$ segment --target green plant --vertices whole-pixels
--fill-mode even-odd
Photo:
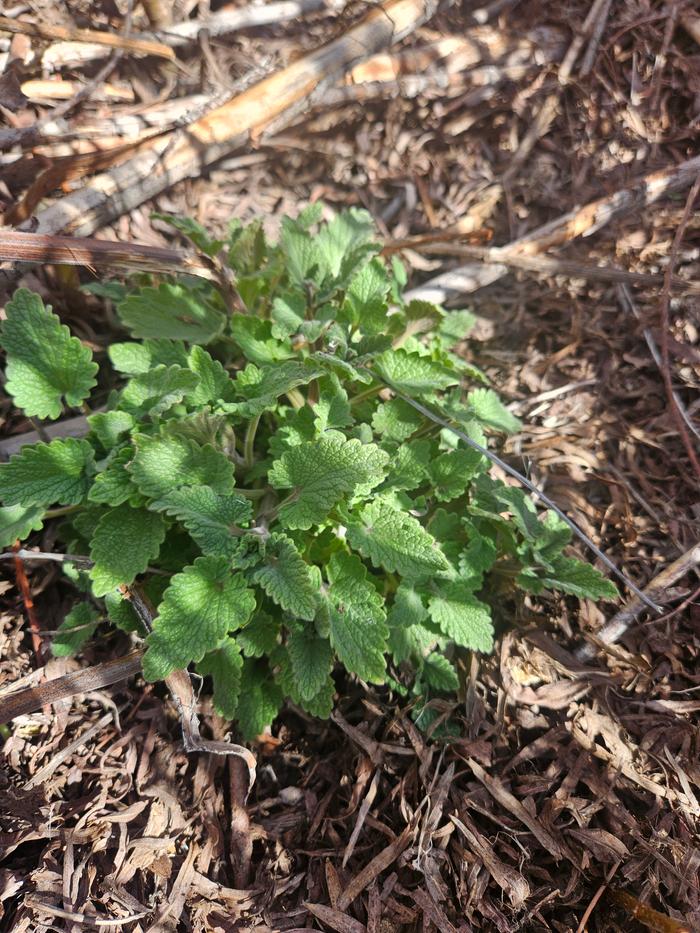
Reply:
[[[367,682],[406,685],[421,697],[458,688],[454,662],[461,652],[492,650],[492,611],[520,589],[536,593],[550,588],[584,597],[613,597],[617,590],[590,565],[562,555],[572,533],[551,511],[540,516],[528,494],[489,475],[489,460],[413,407],[406,398],[425,402],[483,447],[489,433],[517,432],[519,424],[488,386],[482,374],[453,351],[471,328],[472,316],[400,297],[407,276],[400,263],[382,261],[368,214],[354,209],[320,225],[318,207],[283,222],[278,245],[267,243],[260,224],[233,227],[226,241],[214,241],[194,222],[171,219],[202,253],[229,268],[221,286],[188,277],[135,287],[111,285],[106,290],[133,341],[114,343],[106,351],[116,376],[94,363],[90,352],[33,293],[20,289],[8,305],[0,339],[7,353],[6,390],[27,416],[57,419],[66,407],[100,405],[87,416],[88,436],[26,446],[0,469],[0,544],[24,539],[47,519],[62,514],[61,539],[71,553],[90,553],[91,570],[67,567],[83,596],[61,626],[54,650],[76,651],[105,615],[117,626],[138,631],[138,621],[116,587],[136,580],[158,610],[143,661],[145,677],[154,681],[194,662],[199,673],[213,677],[215,706],[251,737],[272,720],[286,696],[318,717],[332,711],[335,662]]]

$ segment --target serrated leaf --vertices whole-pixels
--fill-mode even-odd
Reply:
[[[145,287],[131,293],[125,300],[118,303],[117,312],[122,322],[135,338],[167,338],[173,340],[182,340],[188,343],[207,344],[222,332],[226,321],[224,314],[213,306],[202,291],[185,285],[162,283],[157,288]]]
[[[434,494],[437,500],[443,502],[450,501],[461,496],[466,490],[475,476],[484,471],[488,464],[487,459],[476,450],[459,448],[442,454],[433,461],[430,468],[430,473],[434,489]]]
[[[290,633],[287,644],[296,686],[302,700],[309,701],[319,693],[327,679],[333,665],[333,650],[330,643],[327,639],[319,637],[313,630],[295,628]]]
[[[493,646],[493,627],[489,608],[475,597],[470,587],[462,582],[452,582],[442,587],[438,595],[433,596],[429,602],[429,613],[432,620],[446,636],[460,646],[487,653],[491,651]]]
[[[64,618],[52,640],[51,647],[52,652],[55,657],[64,657],[76,654],[82,646],[93,634],[99,621],[99,612],[86,601],[75,605]]]
[[[258,367],[254,364],[250,364],[238,374],[233,384],[234,394],[242,400],[228,406],[243,418],[252,418],[277,405],[280,397],[298,387],[307,384],[324,373],[321,369],[307,362],[287,361],[271,366]]]
[[[316,610],[316,601],[308,567],[291,539],[284,534],[272,533],[266,543],[264,564],[252,573],[252,580],[261,587],[269,597],[291,615],[304,620],[313,620]]]
[[[409,352],[403,349],[388,350],[375,359],[374,366],[379,373],[391,386],[408,395],[430,396],[459,382],[459,376],[445,366],[415,352]]]
[[[431,441],[423,438],[401,445],[391,463],[385,486],[394,490],[413,490],[423,485],[428,479],[433,448]]]
[[[366,568],[356,556],[343,553],[334,553],[327,564],[327,573],[329,582],[328,601],[331,644],[347,670],[370,682],[384,683],[386,668],[384,654],[387,649],[388,630],[382,598],[367,578]]]
[[[438,332],[443,341],[445,346],[450,347],[455,345],[465,339],[476,324],[476,317],[470,310],[450,310],[439,324]]]
[[[429,616],[421,594],[410,582],[402,581],[395,594],[393,604],[387,616],[387,621],[390,629],[389,638],[389,647],[396,663],[423,656],[436,642],[437,636],[422,624]]]
[[[203,676],[211,676],[213,681],[213,697],[215,710],[226,719],[233,719],[236,714],[240,694],[243,666],[243,660],[238,643],[231,637],[225,639],[222,645],[217,649],[206,654],[197,666],[198,673]]]
[[[491,569],[495,562],[498,554],[496,545],[492,538],[478,534],[472,527],[469,536],[470,540],[466,548],[460,553],[458,563],[460,577],[474,592],[482,587],[484,573]]]
[[[571,594],[583,599],[618,598],[619,594],[614,584],[589,563],[560,556],[553,563],[551,571],[539,571],[529,568],[518,576],[518,583],[532,592],[539,593],[546,589],[556,590]]]
[[[390,572],[397,572],[404,576],[417,576],[449,570],[449,564],[432,535],[425,530],[417,520],[406,512],[397,510],[383,498],[377,498],[362,507],[353,517],[347,529],[347,537],[351,546],[371,561],[375,567],[381,567]]]
[[[379,405],[372,418],[372,424],[374,431],[388,441],[395,441],[400,443],[409,438],[423,423],[423,417],[415,409],[402,399],[397,398]]]
[[[66,438],[24,447],[5,464],[0,464],[0,496],[5,504],[27,506],[76,505],[86,498],[94,469],[94,454],[91,445],[83,439]]]
[[[91,431],[105,450],[110,451],[119,444],[124,435],[131,431],[135,424],[135,420],[129,413],[121,411],[97,412],[87,417]]]
[[[307,306],[307,301],[303,292],[299,291],[287,292],[274,298],[270,314],[272,323],[271,334],[276,339],[283,340],[297,333],[304,323]]]
[[[301,444],[286,451],[279,460],[274,462],[269,472],[269,481],[275,489],[293,489],[290,500],[280,507],[279,517],[282,524],[291,529],[307,529],[324,520],[334,505],[354,491],[358,485],[370,487],[377,485],[385,475],[389,455],[373,444],[364,445],[357,439],[348,440],[338,432],[329,432],[317,440]]]
[[[130,475],[126,468],[134,456],[134,449],[130,447],[125,447],[112,459],[104,470],[97,474],[88,494],[88,501],[109,505],[115,508],[139,493]]]
[[[176,365],[169,366],[159,365],[145,373],[133,376],[122,391],[121,406],[135,414],[145,413],[155,416],[162,414],[196,389],[198,382],[197,375],[189,370]]]
[[[195,407],[200,408],[208,403],[215,402],[223,398],[227,390],[233,388],[233,383],[223,365],[200,346],[196,345],[191,348],[188,358],[188,365],[190,369],[198,378],[197,386],[188,396],[190,403]]]
[[[185,368],[187,364],[187,352],[183,343],[179,341],[160,339],[147,339],[140,342],[124,342],[110,344],[107,351],[113,367],[116,371],[129,375],[136,375],[146,373],[157,365],[177,365]]]
[[[246,656],[252,658],[257,658],[272,654],[278,643],[280,628],[280,622],[263,612],[259,612],[253,618],[237,635],[236,639]]]
[[[43,506],[32,506],[14,505],[0,508],[0,547],[4,548],[13,545],[16,540],[23,541],[34,531],[38,531],[42,528],[45,509]]]
[[[201,557],[183,571],[173,577],[160,605],[153,629],[147,640],[147,649],[143,661],[144,676],[150,681],[163,679],[176,669],[184,668],[193,661],[199,662],[206,653],[217,648],[225,636],[245,625],[255,608],[255,597],[240,573],[232,572],[227,558]]]
[[[232,557],[238,548],[238,537],[241,533],[240,526],[249,524],[252,513],[251,505],[248,500],[235,494],[229,495],[219,495],[210,486],[198,485],[191,485],[172,490],[149,504],[150,508],[164,511],[182,523],[205,555],[214,556]]]
[[[258,661],[246,660],[243,667],[241,689],[237,713],[237,719],[244,739],[251,741],[264,732],[276,716],[283,702],[282,692],[271,676],[268,669]]]
[[[347,393],[335,374],[329,374],[319,381],[319,399],[313,407],[314,415],[314,424],[319,435],[329,429],[335,429],[347,427],[353,423],[353,418]]]
[[[508,434],[516,433],[522,429],[522,422],[507,409],[493,390],[485,388],[479,388],[471,391],[467,397],[467,405],[468,409],[476,420],[483,424]]]
[[[288,341],[282,341],[275,339],[272,335],[272,325],[270,321],[249,315],[239,314],[232,314],[230,326],[231,335],[247,360],[258,365],[264,365],[288,359],[292,355],[291,346]]]
[[[155,559],[165,538],[165,523],[161,515],[142,509],[134,509],[127,505],[121,505],[106,513],[98,523],[92,539],[90,555],[95,564],[90,573],[94,595],[102,596],[119,585],[131,583],[138,574],[144,573],[150,562]]]
[[[425,658],[421,667],[421,679],[436,691],[451,692],[457,690],[459,686],[459,679],[453,666],[447,658],[437,652],[433,652]]]
[[[161,498],[182,486],[208,485],[217,493],[223,495],[231,494],[234,486],[233,464],[221,453],[209,445],[200,445],[186,438],[161,436],[153,437],[139,435],[134,438],[136,445],[136,453],[129,469],[140,492],[148,497]]]
[[[31,417],[58,419],[62,415],[64,399],[66,405],[73,407],[80,405],[96,384],[97,364],[92,361],[92,354],[43,303],[40,297],[27,289],[19,288],[6,306],[6,320],[1,323],[0,342],[7,355],[5,390],[12,396],[16,405]]]
[[[159,212],[151,213],[151,219],[159,220],[171,226],[192,242],[199,251],[210,257],[216,256],[225,245],[225,241],[211,238],[205,228],[199,223],[191,218],[178,215],[172,215]]]

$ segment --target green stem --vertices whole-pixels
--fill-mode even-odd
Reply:
[[[249,499],[255,500],[264,497],[269,491],[269,487],[257,489],[248,489],[236,487],[235,492]]]
[[[78,505],[70,505],[47,510],[44,514],[44,519],[51,519],[74,513],[81,507]]]
[[[350,400],[350,404],[353,405],[360,403],[377,395],[384,387],[381,385],[376,385],[356,395]]]
[[[244,443],[244,450],[243,454],[244,460],[244,467],[247,471],[252,468],[254,461],[254,444],[257,430],[261,416],[260,414],[251,419],[247,428]]]
[[[306,403],[304,398],[301,392],[297,389],[290,389],[286,394],[292,406],[297,410],[303,407]]]

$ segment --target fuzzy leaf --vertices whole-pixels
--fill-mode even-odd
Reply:
[[[226,638],[222,645],[217,649],[206,654],[197,666],[198,673],[203,676],[211,675],[213,682],[213,693],[214,707],[219,714],[228,719],[233,719],[236,714],[240,692],[243,667],[243,659],[241,655],[239,646],[233,638]]]
[[[187,367],[188,356],[183,342],[164,339],[147,339],[140,342],[126,342],[110,344],[107,351],[113,367],[116,371],[129,375],[136,375],[145,373],[159,365]]]
[[[436,652],[432,652],[423,662],[421,669],[421,677],[432,689],[444,692],[456,691],[460,683],[455,670],[447,658]]]
[[[429,477],[431,457],[434,448],[430,440],[424,439],[419,439],[401,445],[391,463],[390,469],[385,486],[394,490],[412,490],[423,485]]]
[[[234,486],[233,465],[226,456],[209,445],[201,446],[187,438],[176,437],[136,435],[135,439],[137,450],[130,467],[134,481],[142,494],[154,498],[163,498],[181,486],[208,485],[217,493],[224,495],[231,493]]]
[[[238,374],[233,386],[236,395],[243,399],[230,407],[243,418],[250,418],[276,406],[280,397],[295,388],[307,384],[321,375],[323,371],[309,363],[296,361],[287,361],[259,368],[254,364],[250,364]]]
[[[88,495],[88,499],[92,502],[105,504],[115,507],[125,502],[133,496],[138,495],[138,491],[133,482],[132,477],[126,468],[134,456],[134,449],[130,447],[125,447],[113,458],[104,470],[98,473]]]
[[[224,394],[233,384],[227,372],[219,361],[214,359],[209,353],[200,346],[196,345],[191,348],[188,359],[188,366],[198,379],[196,387],[188,396],[189,401],[194,407],[198,408],[223,398]]]
[[[52,640],[51,647],[52,652],[55,657],[64,657],[76,654],[87,640],[92,636],[99,621],[99,614],[96,609],[87,602],[83,602],[75,605],[65,617]]]
[[[271,676],[268,669],[259,662],[252,660],[246,660],[243,667],[241,689],[237,713],[237,719],[244,739],[251,741],[261,734],[272,722],[278,713],[283,701],[282,692]]]
[[[329,583],[328,600],[331,644],[348,671],[355,673],[362,679],[375,683],[384,683],[386,668],[384,654],[387,648],[388,632],[382,598],[368,579],[366,568],[356,556],[343,553],[335,553],[330,558],[327,569]]]
[[[94,470],[94,456],[92,447],[87,441],[69,438],[24,447],[5,464],[0,464],[0,496],[6,505],[75,505],[84,500],[88,492]]]
[[[551,571],[537,571],[530,568],[519,575],[518,583],[530,591],[537,593],[550,589],[572,594],[582,599],[618,598],[619,594],[615,585],[590,564],[585,562],[560,556],[553,563]]]
[[[94,595],[103,596],[120,584],[128,584],[147,569],[148,565],[158,554],[165,537],[165,523],[161,515],[142,509],[134,509],[127,505],[121,505],[106,513],[100,520],[92,538],[90,555],[95,564],[90,573]]]
[[[503,405],[498,396],[493,390],[485,388],[479,388],[470,392],[467,397],[467,406],[474,418],[481,423],[496,430],[511,434],[516,433],[522,429],[522,422],[516,417]]]
[[[255,607],[255,598],[241,574],[232,572],[227,559],[216,557],[200,557],[183,571],[173,577],[159,607],[159,612],[147,641],[148,646],[143,661],[144,676],[151,681],[163,679],[176,669],[184,668],[192,661],[200,661],[206,653],[217,648],[225,636],[245,625]]]
[[[131,431],[135,424],[135,420],[129,413],[121,411],[97,412],[87,418],[91,431],[105,450],[109,452],[119,444],[124,435]]]
[[[216,256],[225,245],[225,240],[212,239],[204,227],[192,218],[176,215],[172,215],[159,212],[151,213],[151,219],[159,220],[169,225],[186,237],[201,252],[210,257]]]
[[[30,506],[14,505],[0,508],[0,549],[14,544],[16,540],[23,541],[34,531],[42,529],[42,521],[45,510],[44,506]]]
[[[285,452],[273,465],[269,473],[269,482],[277,489],[293,489],[290,500],[280,508],[280,520],[287,528],[306,529],[323,521],[335,504],[353,492],[358,485],[371,488],[380,482],[385,474],[389,455],[373,444],[364,445],[357,439],[347,440],[338,432],[329,432],[317,440],[294,447]]]
[[[147,372],[132,377],[122,391],[121,404],[124,408],[135,414],[148,414],[156,416],[166,411],[196,389],[198,382],[197,375],[189,370],[176,365],[169,366],[159,365]]]
[[[237,635],[236,639],[246,656],[252,658],[259,658],[265,655],[270,655],[278,644],[280,628],[279,621],[260,611],[253,618]]]
[[[182,523],[205,555],[214,556],[232,557],[238,546],[239,526],[248,524],[252,513],[250,502],[242,496],[217,494],[210,486],[198,485],[191,485],[172,490],[150,504],[150,508],[164,511]]]
[[[423,418],[415,409],[402,399],[398,398],[379,405],[372,418],[372,424],[374,431],[388,441],[395,441],[401,443],[413,434],[423,423]]]
[[[347,535],[350,545],[371,561],[375,567],[382,567],[390,572],[397,572],[404,576],[417,576],[449,570],[449,564],[432,535],[428,533],[414,517],[395,508],[385,499],[377,498],[361,508],[348,526]]]
[[[316,601],[308,566],[299,553],[292,540],[283,534],[272,533],[266,544],[264,565],[253,573],[252,578],[266,593],[275,602],[287,612],[299,619],[313,620],[316,610]]]
[[[445,502],[450,501],[461,496],[469,486],[472,479],[486,468],[488,462],[485,457],[475,450],[459,448],[442,454],[433,461],[430,469],[431,477],[434,488],[434,494],[438,501]]]
[[[374,366],[383,378],[396,389],[409,395],[423,395],[432,396],[438,391],[459,383],[459,376],[444,366],[414,352],[409,352],[403,349],[388,350],[375,360]]]
[[[476,322],[476,317],[470,310],[451,310],[446,315],[439,325],[438,331],[446,347],[453,346],[466,338],[473,328]]]
[[[469,586],[459,582],[455,582],[443,587],[440,593],[429,600],[429,616],[445,635],[458,645],[486,653],[491,651],[493,646],[493,628],[489,608],[475,597]]]
[[[226,319],[223,313],[215,308],[199,290],[179,284],[163,283],[158,287],[145,287],[133,292],[117,305],[117,312],[122,322],[134,338],[165,338],[199,344],[209,343],[223,331]]]
[[[289,637],[287,646],[295,679],[296,686],[302,700],[309,701],[319,693],[327,679],[333,665],[333,651],[328,639],[320,638],[315,632],[305,629],[293,629]]]
[[[272,336],[272,326],[271,322],[255,316],[239,314],[233,314],[231,318],[231,335],[247,360],[258,365],[263,365],[287,359],[292,355],[288,341],[279,341]]]
[[[96,384],[97,365],[92,360],[92,354],[43,303],[40,297],[27,289],[19,288],[6,306],[6,318],[0,330],[0,343],[7,353],[6,379],[5,390],[13,397],[15,404],[29,416],[56,419],[62,415],[64,398],[67,406],[79,406]]]

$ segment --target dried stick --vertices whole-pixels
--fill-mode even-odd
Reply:
[[[590,202],[582,207],[576,208],[505,246],[491,249],[491,257],[495,260],[501,258],[505,261],[508,255],[538,255],[553,246],[565,244],[579,236],[590,236],[615,219],[636,210],[640,212],[664,196],[681,190],[694,182],[700,172],[700,155],[679,164],[647,175],[611,195]],[[415,298],[443,304],[464,294],[473,292],[504,277],[509,270],[507,265],[487,265],[471,263],[439,275],[407,293],[409,300]]]
[[[453,0],[387,0],[381,5],[373,8],[361,22],[339,38],[262,80],[183,129],[164,135],[143,152],[113,169],[91,179],[85,186],[37,215],[38,232],[52,234],[62,231],[85,235],[158,194],[176,182],[199,174],[209,165],[259,137],[271,122],[297,112],[319,84],[335,80],[359,61],[404,38],[434,14],[440,6],[450,6]]]
[[[56,24],[31,23],[0,16],[0,32],[7,32],[35,36],[42,39],[53,40],[59,39],[63,40],[92,43],[139,54],[157,56],[171,61],[175,59],[175,55],[172,49],[162,43],[148,39],[142,39],[122,36],[118,34],[84,29],[74,29],[62,27]]]
[[[662,367],[661,371],[669,404],[686,452],[699,481],[700,479],[700,460],[695,450],[684,419],[674,398],[669,349],[669,315],[671,280],[677,254],[685,232],[695,200],[700,190],[700,174],[688,195],[682,217],[674,237],[664,275],[664,287],[661,294],[660,305],[660,327]]]
[[[576,652],[576,657],[582,661],[588,661],[595,656],[598,644],[611,645],[619,641],[646,607],[642,599],[635,597],[595,634],[595,643],[585,643]],[[653,579],[643,592],[646,598],[656,603],[663,602],[666,591],[678,580],[700,565],[700,544],[696,544]]]

